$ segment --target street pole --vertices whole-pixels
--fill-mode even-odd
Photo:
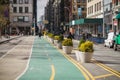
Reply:
[[[34,37],[35,35],[35,28],[36,30],[35,25],[36,27],[35,22],[35,18],[33,19],[34,21]]]
[[[103,1],[103,37],[105,37],[105,23],[104,25],[105,21],[105,17],[104,8],[104,0]]]

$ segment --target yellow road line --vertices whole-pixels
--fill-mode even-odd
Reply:
[[[74,60],[67,55],[61,50],[58,49],[63,56],[75,65],[82,73],[86,79],[86,80],[90,80],[88,76],[84,71],[85,70],[81,69],[81,68],[78,64],[78,63],[74,61],[76,60]]]
[[[60,52],[65,58],[68,59],[70,62],[72,62],[82,73],[86,79],[86,80],[91,80],[89,79],[89,76],[91,77],[92,80],[95,80],[94,77],[91,75],[91,73],[89,72],[84,67],[82,67],[82,65],[79,64],[78,63],[77,61],[76,61],[67,55],[66,55],[66,53],[63,52],[64,52],[53,45],[52,43],[49,42],[54,48],[56,48],[57,50],[60,51]],[[87,72],[85,73],[85,72]],[[86,74],[86,73],[88,73]],[[87,75],[87,74],[89,74]],[[90,75],[88,76],[88,75]]]
[[[54,65],[51,65],[52,73],[51,78],[50,76],[50,80],[54,80],[55,74],[55,70]]]
[[[64,54],[63,53],[64,57],[65,57],[77,67],[82,73],[86,79],[87,80],[89,80],[89,78],[86,74],[76,63],[71,60],[73,59],[69,59],[68,56],[67,56]]]
[[[72,58],[68,56],[73,62],[78,64],[79,67],[87,73],[92,80],[95,80],[91,73],[86,69],[79,63]]]
[[[105,75],[95,76],[94,78],[96,79],[101,78],[105,78],[106,77],[114,75],[112,74],[107,74]]]
[[[115,75],[120,78],[120,73],[118,71],[114,70],[107,66],[95,60],[94,59],[95,64],[96,64],[105,70]]]

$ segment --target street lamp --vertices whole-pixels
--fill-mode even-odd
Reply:
[[[104,8],[104,0],[103,1],[103,37],[105,37],[105,23],[104,25],[105,21],[105,17]]]

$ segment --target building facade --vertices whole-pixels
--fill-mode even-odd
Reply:
[[[112,0],[112,4],[113,12],[113,28],[114,32],[116,32],[120,31],[120,0]],[[117,24],[116,25],[116,23],[117,23]]]
[[[48,29],[49,32],[55,33],[53,34],[58,34],[62,33],[63,29],[62,23],[63,25],[64,22],[65,17],[64,16],[64,0],[49,0],[45,8],[45,21],[46,19],[49,23],[44,26]]]
[[[32,25],[33,21],[33,0],[11,0],[10,7],[10,21],[11,25],[10,23],[11,27],[11,34],[17,34],[21,33],[26,34],[30,34],[31,32]]]
[[[105,27],[105,34],[107,37],[108,32],[113,29],[112,26],[112,18],[113,14],[112,7],[112,0],[103,0],[104,2],[103,7],[104,5],[104,11],[103,16],[104,20],[103,18],[104,22],[103,20],[104,23],[103,23]]]
[[[87,18],[103,18],[103,0],[87,0]]]

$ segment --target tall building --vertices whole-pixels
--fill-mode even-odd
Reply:
[[[11,27],[11,34],[16,34],[21,33],[26,34],[31,33],[31,31],[33,20],[33,0],[10,0],[10,21],[11,25],[10,23]]]
[[[64,0],[49,0],[49,1],[46,6],[45,9],[45,21],[46,19],[49,23],[45,25],[49,32],[51,32],[55,34],[59,34],[62,33],[63,29],[63,26],[62,26],[64,22]]]
[[[112,18],[113,14],[112,7],[112,0],[103,0],[104,2],[103,1],[104,5],[103,3],[104,9],[103,8],[104,11],[103,16],[104,20],[103,18],[104,22],[103,23],[105,27],[105,35],[107,35],[107,34],[111,29],[112,31]]]

